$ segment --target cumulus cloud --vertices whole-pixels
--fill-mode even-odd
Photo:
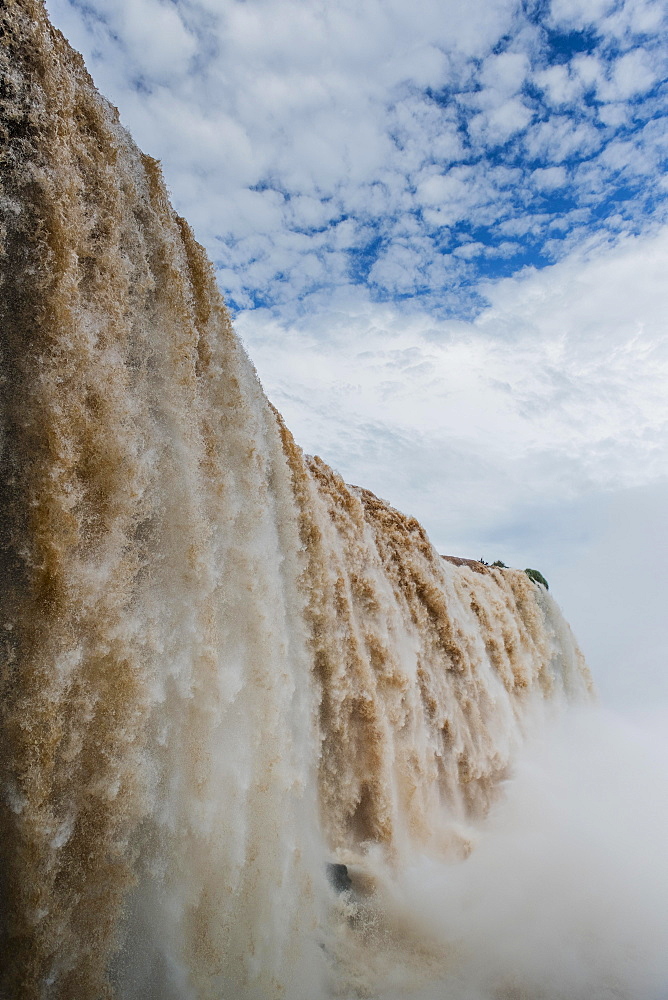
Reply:
[[[602,101],[619,101],[638,96],[652,87],[655,82],[656,78],[648,56],[643,49],[636,48],[616,59],[612,64],[607,75],[607,79],[599,84],[597,88],[597,94]]]
[[[219,265],[220,282],[235,308],[271,302],[285,319],[302,296],[327,284],[337,288],[371,279],[378,299],[410,294],[432,309],[469,315],[475,299],[468,290],[505,261],[511,274],[513,257],[493,252],[504,240],[504,226],[544,212],[546,195],[557,190],[566,203],[549,209],[568,241],[547,243],[550,225],[528,229],[515,266],[565,253],[582,234],[579,224],[610,232],[641,230],[663,190],[627,192],[622,209],[605,201],[632,169],[638,177],[657,170],[665,151],[664,106],[656,89],[665,72],[665,50],[661,44],[661,7],[658,3],[558,0],[537,16],[510,0],[475,0],[463,6],[454,0],[320,5],[311,0],[265,0],[260,4],[212,0],[127,0],[111,6],[99,0],[48,0],[51,14],[84,54],[98,84],[121,109],[122,116],[142,146],[161,159],[175,200]],[[435,258],[473,242],[486,244],[489,252],[459,255],[460,268]],[[448,286],[425,288],[430,274],[448,273]],[[319,236],[285,245],[285,233]]]
[[[539,189],[549,191],[564,187],[567,183],[568,177],[566,170],[563,166],[555,167],[539,168],[534,171],[531,176],[533,182]]]
[[[550,105],[557,108],[568,105],[572,106],[580,97],[582,92],[582,83],[568,65],[558,64],[550,66],[546,69],[539,69],[534,76],[534,82],[541,90],[545,101]]]

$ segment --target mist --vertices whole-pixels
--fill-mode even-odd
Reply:
[[[467,860],[448,866],[423,856],[404,869],[384,901],[384,919],[402,928],[401,941],[421,942],[407,957],[385,925],[385,948],[379,948],[374,977],[398,983],[382,991],[383,1000],[396,1000],[409,995],[424,1000],[608,1000],[625,997],[637,1000],[658,1000],[668,995],[668,953],[664,945],[668,918],[668,868],[665,842],[668,814],[666,712],[629,716],[595,706],[576,709],[524,745],[500,798],[474,836],[475,846]]]

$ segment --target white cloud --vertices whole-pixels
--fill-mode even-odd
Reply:
[[[580,79],[570,72],[566,65],[554,65],[536,72],[534,78],[536,85],[543,90],[549,103],[556,107],[572,103],[578,100],[582,91],[582,83]]]
[[[483,66],[480,75],[480,81],[493,95],[502,94],[507,97],[511,96],[519,92],[529,73],[530,63],[526,54],[515,52],[506,52],[488,57]]]
[[[448,206],[453,221],[464,216],[470,206],[471,202],[475,200],[473,181],[473,171],[467,167],[458,167],[453,169],[446,175],[437,174],[430,176],[420,184],[417,194],[420,202],[426,206],[443,209]]]
[[[657,78],[648,56],[643,49],[637,48],[624,54],[613,63],[606,80],[599,80],[597,87],[597,96],[604,101],[618,101],[636,97],[651,88]]]
[[[638,485],[668,474],[668,406],[664,397],[668,373],[664,270],[668,264],[668,230],[649,238],[623,240],[616,246],[594,245],[539,273],[528,268],[521,276],[488,286],[490,305],[473,324],[442,322],[353,299],[339,309],[289,328],[261,313],[243,313],[237,321],[269,393],[302,443],[334,463],[352,481],[365,482],[422,518],[440,540],[473,521],[486,530],[526,495],[528,477],[537,503],[584,495],[588,490]],[[420,263],[398,248],[384,259],[396,284],[413,282]],[[477,473],[452,496],[450,461],[467,454]],[[440,473],[432,472],[430,489],[410,487],[411,467],[431,467],[440,451]],[[414,457],[403,479],[400,470],[409,440]],[[370,459],[382,438],[383,468]],[[479,252],[474,243],[458,252]],[[444,521],[442,498],[449,499]]]
[[[365,239],[379,256],[373,275],[388,275],[384,295],[413,287],[441,306],[456,304],[455,278],[471,288],[505,232],[530,237],[537,251],[549,233],[562,228],[569,242],[542,245],[543,253],[560,255],[581,233],[564,229],[617,182],[617,173],[656,171],[663,141],[661,123],[644,125],[636,117],[638,97],[664,72],[659,46],[632,35],[657,19],[657,6],[640,2],[599,8],[607,38],[624,38],[614,63],[603,40],[590,54],[550,63],[543,26],[552,22],[570,30],[591,23],[593,6],[566,0],[553,6],[550,20],[534,21],[514,0],[473,0],[464,7],[453,0],[394,0],[382,5],[370,0],[321,6],[314,0],[265,0],[254,5],[227,0],[124,0],[111,7],[100,0],[79,8],[72,0],[49,0],[53,15],[83,52],[99,85],[111,97],[142,147],[161,160],[178,210],[195,224],[197,235],[220,264],[221,280],[238,305],[264,296],[289,309],[321,279],[325,265],[337,285],[373,268],[373,258],[358,266]],[[489,251],[460,260],[457,272],[442,251],[487,227]],[[523,219],[539,217],[545,204],[542,192],[560,189],[574,203],[571,211],[522,229]],[[328,232],[325,241],[294,242],[286,249],[283,232],[311,228]],[[398,244],[420,261],[416,268],[390,266],[387,248]],[[645,200],[640,192],[624,205],[624,219],[642,222]],[[596,223],[614,232],[622,223],[602,215]],[[620,141],[634,144],[629,161],[622,165]],[[583,170],[569,166],[566,176],[559,166],[573,160],[587,161]],[[326,254],[354,251],[357,256],[339,257],[324,265]],[[583,101],[584,91],[606,104],[598,108]],[[344,219],[354,220],[350,229],[337,228]],[[425,241],[430,241],[432,260],[426,260]]]
[[[174,81],[175,76],[183,76],[188,70],[190,61],[197,51],[197,39],[183,21],[177,5],[159,0],[118,0],[112,6],[100,0],[91,0],[87,5],[87,12],[97,14],[112,33],[121,40],[129,56],[141,69],[141,74],[160,82]]]
[[[614,128],[626,124],[631,116],[632,109],[627,103],[623,102],[606,104],[598,108],[598,112],[599,120],[604,124]]]
[[[529,154],[535,158],[558,164],[572,157],[589,155],[598,150],[602,142],[601,136],[591,124],[564,115],[555,117],[541,123],[526,136],[525,141]]]
[[[470,259],[484,254],[486,249],[486,245],[479,242],[472,242],[463,244],[454,249],[453,252],[455,256],[465,259]]]
[[[630,175],[635,174],[640,175],[653,173],[656,165],[646,149],[639,148],[637,142],[618,140],[612,142],[607,145],[600,158],[602,164],[612,167],[615,172]]]
[[[569,177],[564,167],[537,168],[531,176],[533,182],[540,190],[551,191],[565,186]]]
[[[400,294],[414,290],[419,280],[420,267],[423,262],[422,256],[413,249],[395,244],[381,257],[376,262],[369,273],[369,280],[373,283],[381,284]]]
[[[604,15],[608,13],[614,6],[614,0],[552,0],[550,10],[553,22],[561,26],[567,26],[580,29],[601,21]]]
[[[631,34],[651,36],[659,33],[666,18],[666,10],[662,0],[628,0],[614,9],[606,21],[606,26],[611,35],[621,38]]]
[[[574,76],[578,78],[585,90],[595,91],[599,87],[605,76],[605,62],[596,55],[578,55],[574,57],[571,63],[571,68]]]
[[[469,131],[472,136],[490,146],[504,143],[514,135],[526,128],[534,115],[521,99],[512,99],[484,113],[474,116],[469,125]]]

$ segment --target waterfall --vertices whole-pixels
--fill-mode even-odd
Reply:
[[[232,327],[205,253],[171,207],[157,162],[140,152],[61,34],[49,24],[41,0],[5,0],[0,10],[2,169],[2,725],[0,853],[3,898],[1,996],[26,1000],[196,1000],[313,1000],[321,996],[371,996],[362,980],[384,919],[383,892],[416,856],[453,864],[465,859],[524,739],[563,703],[587,698],[591,683],[579,651],[551,595],[521,572],[443,559],[418,523],[302,452],[267,399]],[[351,890],[336,894],[326,865],[346,864]]]

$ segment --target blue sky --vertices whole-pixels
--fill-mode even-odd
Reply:
[[[471,318],[482,306],[479,279],[509,276],[526,266],[542,267],[557,260],[593,233],[612,240],[665,216],[667,187],[654,183],[666,162],[666,53],[662,3],[559,0],[520,4],[503,0],[474,0],[466,4],[420,0],[416,3],[341,2],[324,6],[311,0],[126,0],[52,1],[51,6],[87,49],[94,74],[124,109],[124,118],[165,162],[177,203],[190,219],[192,202],[208,207],[195,212],[197,228],[213,255],[230,305],[236,309],[263,306],[287,316],[334,287],[361,286],[374,301],[399,301],[441,315]]]
[[[649,0],[466,0],[85,0],[48,0],[50,15],[84,57],[99,89],[114,103],[142,149],[160,159],[174,201],[214,260],[220,285],[264,386],[304,448],[424,522],[440,551],[536,566],[550,579],[592,662],[615,698],[631,698],[627,657],[611,666],[610,649],[629,648],[668,697],[668,653],[652,595],[668,592],[668,548],[663,513],[668,502],[668,370],[667,65],[666,4]],[[622,592],[629,607],[627,624],[618,611]],[[626,553],[614,572],[609,552]]]

